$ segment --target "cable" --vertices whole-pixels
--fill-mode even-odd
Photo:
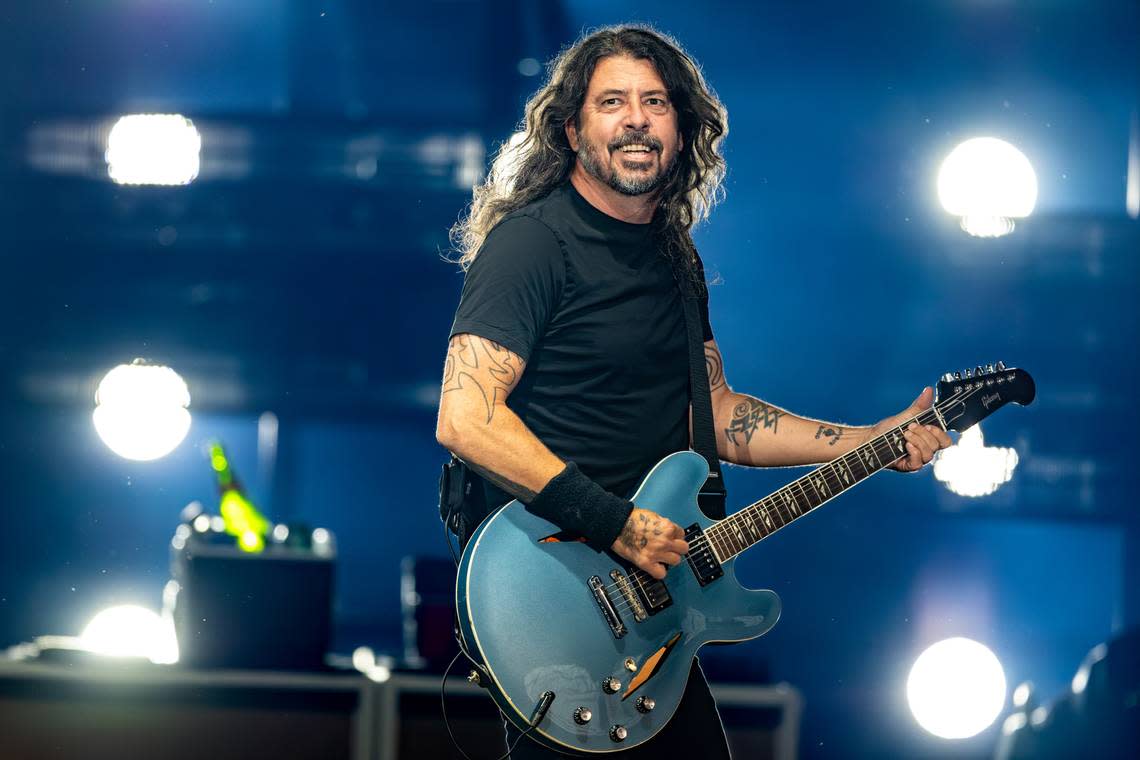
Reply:
[[[451,518],[451,512],[446,519],[442,520],[444,538],[454,563],[458,568],[460,561],[451,539],[451,532],[448,524]]]
[[[455,663],[464,652],[460,651],[453,658],[445,670],[441,679],[440,695],[441,703],[441,710],[446,729],[455,748],[465,760],[473,760],[460,746],[450,726],[447,716],[445,700],[445,688],[448,675]],[[535,729],[545,714],[545,710],[543,710],[537,721],[530,726],[527,730],[521,733],[509,747],[506,753],[500,756],[494,760],[508,760],[511,754],[521,739]]]

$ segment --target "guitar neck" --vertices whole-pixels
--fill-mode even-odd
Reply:
[[[763,539],[906,455],[906,443],[902,431],[914,422],[924,425],[937,425],[944,428],[942,410],[937,405],[809,473],[768,496],[705,529],[704,534],[721,562],[736,556]]]

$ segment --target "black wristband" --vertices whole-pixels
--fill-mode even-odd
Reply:
[[[632,502],[610,493],[581,472],[575,463],[569,462],[563,471],[549,482],[528,505],[528,509],[534,514],[556,524],[563,529],[585,537],[587,544],[598,551],[609,549],[622,530],[634,506]]]

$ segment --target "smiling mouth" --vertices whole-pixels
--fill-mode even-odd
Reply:
[[[616,149],[615,152],[620,153],[626,156],[639,157],[645,157],[656,151],[654,148],[644,145],[628,145]]]

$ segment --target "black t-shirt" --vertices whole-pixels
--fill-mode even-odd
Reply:
[[[688,352],[681,298],[668,261],[656,248],[649,225],[626,224],[594,208],[569,182],[545,197],[507,216],[491,231],[467,273],[451,334],[471,333],[503,345],[527,361],[525,371],[506,403],[532,432],[560,458],[576,462],[585,474],[616,495],[627,496],[653,464],[669,453],[688,448]],[[701,306],[705,340],[712,340],[706,297]],[[488,489],[491,504],[507,501]]]

